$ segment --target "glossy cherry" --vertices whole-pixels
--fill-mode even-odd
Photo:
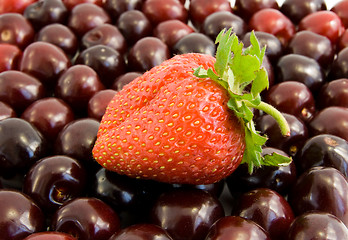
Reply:
[[[93,118],[94,118],[100,121],[106,110],[107,106],[117,92],[117,91],[110,89],[106,89],[98,92],[93,95],[88,102],[88,117]]]
[[[11,70],[18,70],[19,66],[19,63],[22,55],[22,51],[15,45],[5,43],[1,43],[3,44],[0,44],[0,73],[4,71]]]
[[[130,240],[134,239],[141,240],[172,240],[172,239],[166,231],[157,225],[153,224],[145,223],[143,224],[135,224],[126,228],[123,229],[117,232],[108,239],[111,240]]]
[[[331,106],[337,106],[348,107],[348,78],[340,78],[342,79],[337,79],[327,83],[322,86],[319,93],[317,103],[320,108],[323,108]]]
[[[285,198],[280,195],[276,192],[272,190],[265,188],[259,188],[243,194],[238,198],[237,202],[232,211],[232,215],[236,215],[241,217],[247,219],[251,220],[255,222],[265,229],[269,234],[271,239],[282,239],[284,232],[286,232],[294,219],[294,215],[292,210]]]
[[[103,4],[103,8],[107,11],[114,22],[116,22],[118,18],[122,13],[133,10],[141,10],[144,1],[142,0],[104,0]]]
[[[193,53],[191,52],[207,54],[214,56],[215,55],[216,47],[215,43],[207,36],[201,33],[193,32],[183,37],[174,45],[173,49],[173,53],[176,54]]]
[[[348,184],[346,179],[343,174],[336,169],[331,167],[313,167],[302,174],[297,180],[291,192],[290,192],[288,200],[295,214],[300,215],[306,212],[315,210],[316,211],[321,211],[333,214],[340,219],[347,225],[348,223]]]
[[[66,202],[81,196],[84,194],[86,186],[87,173],[81,164],[73,158],[62,155],[57,155],[55,156],[46,157],[36,162],[29,170],[25,177],[23,187],[23,192],[32,198],[44,212],[48,215],[53,213]]]
[[[77,239],[68,234],[59,232],[51,231],[47,231],[43,232],[39,232],[31,234],[22,240],[75,240]]]
[[[249,20],[253,14],[262,9],[268,8],[279,9],[278,1],[274,0],[261,0],[257,1],[251,0],[237,0],[235,4],[233,11],[234,12],[238,15],[240,16],[247,21],[249,21]]]

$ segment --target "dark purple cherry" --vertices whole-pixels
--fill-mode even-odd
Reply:
[[[235,13],[240,16],[247,21],[249,21],[249,20],[253,14],[262,9],[269,8],[279,9],[278,1],[274,0],[260,0],[256,1],[252,0],[238,0],[235,5],[234,10]]]
[[[103,4],[103,8],[108,12],[110,16],[113,20],[115,22],[122,13],[133,10],[141,10],[144,1],[142,0],[105,0]]]
[[[94,46],[99,44],[108,46],[114,49],[120,53],[125,53],[127,49],[127,44],[122,34],[117,27],[108,23],[106,23],[92,29],[86,33],[84,35],[81,40],[81,47],[84,49]]]
[[[78,37],[82,37],[85,33],[94,28],[105,23],[110,23],[111,21],[110,17],[104,9],[96,4],[86,2],[76,5],[71,11],[68,20],[67,26],[73,30],[77,35]]]
[[[317,104],[318,104],[320,108],[324,108],[332,106],[339,106],[348,108],[348,78],[340,78],[342,79],[337,79],[327,83],[323,85],[319,93],[317,100]]]
[[[16,112],[18,116],[31,104],[37,100],[45,97],[46,93],[45,89],[43,85],[40,81],[33,77],[25,73],[18,71],[14,70],[5,71],[0,74],[0,100],[12,107]]]
[[[281,82],[284,81],[296,81],[300,82],[304,84],[314,93],[318,91],[323,84],[325,80],[325,76],[323,71],[321,67],[317,61],[309,57],[303,55],[297,54],[288,54],[281,57],[278,62],[276,66],[277,77],[277,81]]]
[[[117,92],[117,91],[110,89],[106,89],[98,92],[93,95],[90,99],[88,103],[88,117],[93,118],[94,118],[100,121],[105,112],[106,108],[110,102]]]
[[[307,140],[303,147],[298,153],[295,159],[297,168],[299,173],[302,173],[312,167],[317,166],[321,166],[332,167],[337,169],[346,177],[348,177],[348,142],[342,138],[329,134],[319,134]]]
[[[37,30],[41,29],[44,26],[54,23],[59,23],[64,24],[66,21],[69,14],[68,10],[64,4],[61,0],[40,0],[28,5],[24,12],[23,16],[31,22],[33,27]]]
[[[266,32],[258,31],[254,31],[254,33],[257,38],[259,42],[261,47],[266,47],[266,51],[265,54],[272,63],[276,63],[278,60],[283,54],[284,50],[283,51],[283,46],[279,39],[274,35]],[[251,32],[249,32],[244,35],[242,42],[244,43],[244,47],[248,47],[251,45],[250,40],[250,38]]]
[[[33,103],[22,113],[21,118],[27,121],[33,125],[43,134],[45,138],[51,142],[54,142],[57,136],[64,126],[75,119],[74,114],[72,110],[69,105],[62,100],[58,98],[53,97],[49,97],[38,100]]]
[[[335,49],[332,45],[330,40],[326,37],[312,31],[307,30],[303,30],[296,33],[290,41],[287,47],[288,53],[300,54],[311,58],[315,60],[320,64],[322,68],[327,69],[330,67],[335,55]]]
[[[138,72],[129,72],[125,73],[116,78],[111,88],[117,91],[120,91],[126,85],[132,81],[136,78],[142,75],[142,73]]]
[[[23,192],[31,197],[40,207],[46,214],[51,214],[66,202],[75,198],[82,196],[85,190],[86,185],[87,173],[81,164],[76,160],[67,156],[61,155],[56,155],[41,159],[34,164],[25,176],[23,187]]]
[[[308,87],[303,83],[295,81],[286,81],[274,85],[266,92],[265,97],[265,101],[273,106],[280,111],[286,113],[291,114],[304,121],[304,122],[308,122],[312,118],[316,111],[314,98],[312,93]]]
[[[291,225],[286,235],[286,240],[301,239],[334,239],[348,239],[348,229],[343,222],[333,215],[328,213],[322,212],[307,212],[297,217]]]
[[[40,132],[35,128],[28,122],[22,119],[18,118],[8,118],[0,121],[0,170],[1,176],[12,175],[13,173],[27,171],[31,166],[34,163],[39,159],[46,156],[47,144]]]
[[[6,43],[15,45],[22,50],[34,40],[34,30],[30,22],[22,15],[18,13],[5,13],[0,15],[0,43]]]
[[[246,23],[242,18],[235,14],[229,11],[219,11],[213,13],[206,17],[200,30],[203,33],[215,41],[215,40],[218,35],[223,29],[227,29],[232,28],[232,32],[236,34],[239,38],[243,38],[243,37],[247,31],[248,28]]]
[[[111,240],[130,240],[134,239],[141,240],[172,240],[172,239],[166,231],[157,225],[153,224],[145,223],[141,224],[135,224],[121,230],[117,232],[108,239]]]
[[[55,153],[69,156],[76,159],[82,163],[87,169],[93,172],[98,171],[99,164],[96,163],[92,155],[92,149],[94,145],[99,127],[99,123],[97,120],[89,118],[81,118],[71,122],[65,126],[59,134],[56,141],[55,146]]]
[[[70,60],[67,56],[62,49],[53,44],[46,42],[38,41],[40,42],[35,42],[26,47],[26,48],[23,52],[23,56],[20,65],[20,71],[21,71],[36,77],[39,80],[46,86],[50,88],[54,86],[57,80],[62,73],[69,68],[71,64]]]
[[[249,173],[247,164],[241,164],[231,175],[226,178],[226,182],[229,190],[232,194],[235,192],[247,192],[259,188],[268,188],[285,195],[296,180],[296,170],[295,163],[292,161],[289,165],[276,167],[274,166],[263,166],[259,168],[255,168],[252,174]],[[271,155],[275,152],[276,153],[284,156],[288,156],[285,152],[274,148],[267,147],[262,150],[262,155]]]
[[[348,223],[348,184],[347,180],[343,175],[343,174],[336,169],[331,167],[313,167],[302,174],[298,179],[289,195],[288,200],[295,214],[300,215],[306,212],[315,210],[330,213],[334,215],[343,221],[346,226]]]
[[[24,194],[18,191],[1,189],[0,192],[0,235],[2,240],[21,240],[33,233],[36,232],[44,231],[45,221],[44,215],[40,208],[35,204],[33,200]]]
[[[285,0],[281,6],[280,9],[289,19],[296,24],[299,24],[300,22],[303,18],[311,13],[322,10],[326,10],[327,9],[326,4],[324,0]]]
[[[86,65],[90,67],[95,70],[95,71],[99,76],[102,83],[107,87],[111,86],[115,78],[124,73],[125,71],[125,63],[123,55],[119,52],[112,48],[108,46],[102,45],[96,45],[88,48],[82,51],[76,59],[75,64],[81,64]]]
[[[343,48],[342,50],[338,52],[337,56],[333,61],[329,74],[329,80],[333,80],[343,78],[347,78],[348,74],[348,48]]]
[[[133,45],[135,43],[139,40],[145,37],[150,36],[152,35],[152,31],[153,29],[151,24],[148,18],[141,11],[137,10],[130,10],[121,14],[117,21],[116,25],[123,35],[127,42],[129,46]]]
[[[260,188],[248,192],[243,194],[238,198],[237,202],[232,211],[232,215],[240,216],[240,217],[251,220],[255,222],[265,229],[269,234],[271,239],[277,240],[282,238],[287,230],[294,219],[294,215],[292,210],[285,198],[280,195],[276,192],[272,190],[265,188]]]
[[[328,107],[321,110],[312,118],[308,125],[308,129],[311,136],[314,136],[320,134],[330,134],[338,136],[348,141],[348,108],[335,106],[331,106],[333,107]]]
[[[54,23],[45,26],[37,33],[36,38],[37,41],[41,41],[48,42],[55,45],[60,48],[71,58],[75,55],[78,49],[78,41],[76,36],[72,31],[71,29],[64,25],[59,23]]]
[[[100,200],[95,198],[77,198],[67,202],[56,211],[51,220],[51,230],[67,233],[79,239],[90,240],[102,240],[109,239],[115,232],[120,230],[120,221],[118,216],[112,208]]]
[[[216,221],[211,227],[207,236],[204,240],[248,240],[252,239],[265,240],[270,240],[269,234],[259,225],[254,222],[255,221],[250,220],[237,216],[226,216]]]
[[[12,107],[5,103],[1,101],[0,102],[0,120],[2,120],[8,118],[13,118],[17,116],[16,112],[14,111]]]
[[[173,53],[177,55],[187,53],[199,53],[208,54],[214,56],[216,50],[216,46],[213,40],[212,40],[207,36],[201,33],[194,32],[189,34],[188,34],[183,37],[174,45],[173,49]]]
[[[151,222],[160,226],[168,232],[173,239],[180,240],[188,239],[195,240],[200,240],[205,238],[212,224],[219,219],[224,216],[224,210],[220,202],[214,197],[206,191],[195,189],[177,189],[163,193],[156,201],[152,210],[151,218]]]
[[[293,115],[285,113],[283,113],[284,116],[289,125],[290,129],[290,136],[283,136],[280,131],[280,129],[274,118],[269,115],[262,115],[256,119],[256,128],[268,137],[266,144],[267,147],[271,147],[276,148],[282,150],[291,156],[294,156],[297,152],[301,148],[308,137],[308,130],[304,122],[299,119]]]
[[[68,104],[69,104],[74,111],[79,114],[86,114],[88,107],[88,103],[91,97],[96,93],[105,88],[95,70],[86,65],[78,64],[73,66],[72,66],[64,72],[58,80],[57,84],[55,88],[55,93],[57,97],[62,99]]]
[[[128,59],[128,68],[132,71],[144,72],[160,64],[164,61],[170,58],[170,53],[167,45],[159,39],[155,37],[145,37],[136,42],[129,52]]]

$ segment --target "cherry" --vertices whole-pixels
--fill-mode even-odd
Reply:
[[[189,34],[188,34],[180,39],[174,46],[173,49],[173,53],[176,54],[193,53],[191,52],[207,54],[214,56],[216,50],[216,46],[212,40],[207,36],[201,33],[194,32]]]
[[[105,112],[106,109],[109,102],[110,102],[117,92],[117,91],[110,89],[106,89],[98,92],[93,95],[90,99],[88,103],[88,117],[93,118],[94,118],[100,121]]]
[[[148,18],[141,11],[137,10],[130,10],[121,14],[117,21],[116,25],[123,35],[129,45],[132,45],[139,40],[145,37],[152,35],[153,28]]]
[[[173,239],[186,239],[199,240],[205,238],[211,225],[220,218],[224,216],[224,210],[220,202],[214,197],[205,191],[196,189],[181,189],[181,188],[163,193],[157,200],[154,205],[151,215],[151,222],[160,226],[168,232]],[[195,208],[195,212],[191,210]]]
[[[133,10],[141,10],[144,1],[142,0],[104,0],[103,4],[103,8],[108,12],[110,16],[113,20],[115,22],[122,13]]]
[[[253,14],[262,9],[268,8],[279,9],[278,1],[274,0],[261,0],[257,1],[251,0],[237,0],[235,4],[234,9],[234,13],[235,13],[240,16],[247,21],[249,21]]]
[[[145,0],[142,7],[142,12],[146,15],[153,25],[156,25],[163,21],[176,19],[186,23],[188,19],[188,13],[186,9],[182,3],[178,0],[168,0],[164,1],[160,0]]]
[[[31,104],[37,100],[43,98],[46,94],[45,88],[42,83],[35,78],[25,73],[15,70],[3,71],[5,72],[0,73],[0,100],[6,103],[14,109],[19,116],[30,104]]]
[[[291,114],[304,121],[305,122],[309,121],[313,116],[316,110],[315,105],[314,98],[312,93],[306,85],[300,82],[292,81],[286,81],[274,85],[269,89],[265,95],[265,101],[272,105],[280,111],[286,113]]]
[[[201,28],[201,32],[208,36],[209,37],[213,40],[215,40],[218,35],[221,31],[221,30],[226,29],[232,28],[233,33],[235,33],[240,39],[244,36],[247,31],[247,25],[243,19],[237,15],[232,13],[228,11],[219,11],[213,13],[206,17]]]
[[[337,106],[348,107],[348,80],[347,78],[343,78],[341,79],[337,79],[327,83],[323,85],[319,93],[317,103],[318,104],[320,108],[325,108],[331,106]]]
[[[337,16],[341,19],[342,23],[346,29],[347,27],[348,29],[348,3],[345,1],[338,1],[330,10],[337,14]]]
[[[31,22],[33,27],[37,30],[49,24],[54,23],[65,23],[67,19],[68,15],[68,10],[64,4],[61,0],[41,0],[28,5],[24,12],[23,16]]]
[[[332,106],[333,107],[328,107],[321,110],[315,115],[309,123],[308,128],[310,135],[313,136],[324,133],[329,134],[335,135],[345,139],[348,142],[348,108]]]
[[[26,7],[37,0],[8,0],[6,1],[1,1],[0,4],[0,14],[13,12],[16,13],[23,13]]]
[[[168,48],[166,44],[159,39],[154,37],[145,37],[136,42],[130,50],[128,57],[128,66],[131,71],[135,71],[144,72],[151,69],[151,68],[160,64],[164,61],[170,58],[170,53]]]
[[[18,13],[5,13],[0,15],[0,43],[6,43],[15,45],[22,50],[34,40],[34,30],[30,22],[22,15]]]
[[[160,39],[167,45],[170,50],[172,50],[175,44],[183,37],[195,31],[187,24],[181,21],[174,19],[175,20],[170,20],[164,21],[158,24],[155,28],[153,32],[154,36]]]
[[[91,97],[96,93],[105,88],[96,72],[90,67],[86,65],[78,64],[71,67],[64,72],[60,77],[55,88],[55,92],[56,96],[64,100],[76,113],[81,114],[86,114],[88,107],[88,103]]]
[[[297,239],[301,238],[302,239],[348,239],[348,232],[347,228],[343,222],[333,215],[328,213],[318,212],[309,212],[301,215],[296,218],[290,227],[286,237],[287,240]]]
[[[111,240],[129,240],[133,239],[142,240],[172,240],[172,239],[165,230],[158,226],[159,225],[144,223],[146,224],[136,224],[123,229],[117,232],[108,239]]]
[[[78,49],[78,41],[76,36],[72,31],[71,29],[66,26],[59,23],[54,23],[45,26],[38,31],[36,36],[36,40],[38,41],[42,41],[50,43],[55,45],[60,48],[67,54],[70,59],[75,55]]]
[[[269,234],[259,225],[254,222],[255,221],[250,220],[237,216],[227,216],[221,218],[214,223],[211,227],[207,236],[205,240],[221,239],[221,240],[225,239],[234,240],[247,240],[255,238],[261,240],[270,240]]]
[[[0,102],[0,121],[7,118],[15,118],[17,116],[15,111],[7,104],[1,101]]]
[[[348,65],[347,67],[348,59],[348,48],[345,48],[338,52],[338,53],[336,57],[333,61],[331,67],[328,78],[330,79],[328,80],[333,80],[341,78],[346,78],[348,73]]]
[[[20,240],[31,234],[35,232],[44,231],[45,222],[43,213],[38,206],[34,203],[32,199],[27,196],[19,191],[11,190],[0,189],[0,235],[3,240]]]
[[[0,43],[0,73],[9,70],[18,70],[19,62],[21,58],[22,54],[22,51],[15,45],[4,43]]]
[[[272,190],[265,188],[259,188],[243,194],[239,197],[235,206],[233,207],[232,214],[255,222],[265,229],[269,234],[271,239],[282,239],[284,232],[286,232],[294,219],[294,215],[292,210],[285,198],[280,195],[276,192]]]
[[[92,46],[82,51],[78,56],[74,64],[80,64],[88,66],[92,68],[96,72],[97,72],[101,82],[107,87],[111,86],[115,78],[124,73],[125,69],[125,62],[123,57],[121,53],[112,48],[111,47],[99,44],[99,45]]]
[[[69,16],[67,26],[73,30],[77,35],[78,37],[82,37],[85,33],[97,26],[101,25],[105,23],[111,23],[111,19],[105,10],[99,6],[95,4],[86,2],[88,3],[82,3],[75,6],[72,9]],[[88,21],[85,20],[88,19]]]
[[[61,48],[57,47],[57,46],[47,42],[34,42],[27,46],[23,52],[23,56],[20,65],[20,71],[24,72],[31,75],[35,77],[43,83],[47,88],[51,88],[55,85],[57,80],[62,73],[69,68],[71,64],[70,60]]]
[[[81,40],[81,48],[84,49],[100,44],[108,46],[114,49],[120,53],[125,53],[127,49],[127,44],[123,36],[116,26],[106,23],[92,29],[86,33],[84,35]]]
[[[81,196],[83,195],[85,189],[87,174],[82,165],[75,159],[62,155],[55,155],[57,156],[52,156],[41,159],[34,164],[27,173],[24,180],[23,188],[23,192],[31,197],[40,207],[46,214],[51,214],[66,202]]]
[[[136,78],[142,75],[142,73],[138,72],[125,72],[127,73],[123,74],[116,78],[112,86],[112,90],[113,89],[117,91],[120,91],[126,85],[132,81]]]
[[[296,215],[300,215],[309,211],[313,211],[313,210],[331,213],[340,219],[347,225],[348,223],[348,184],[346,179],[341,172],[334,168],[330,167],[313,167],[306,171],[299,177],[294,185],[292,190],[289,194],[288,200],[292,208]]]
[[[298,153],[295,159],[298,172],[301,173],[311,168],[311,167],[320,166],[332,167],[338,169],[343,175],[348,176],[348,142],[342,138],[329,134],[319,134],[307,140],[302,148]]]
[[[77,198],[69,201],[58,209],[54,214],[52,218],[51,226],[51,230],[67,233],[79,239],[90,240],[100,240],[109,239],[114,233],[120,229],[120,221],[118,216],[111,207],[100,200],[95,198],[89,198],[85,197],[83,198]]]
[[[33,125],[43,134],[45,138],[51,142],[54,142],[57,136],[62,129],[66,125],[70,122],[74,120],[74,114],[72,110],[69,105],[62,100],[58,98],[53,97],[49,97],[38,100],[34,102],[22,113],[21,117]]]
[[[59,232],[51,231],[48,231],[44,232],[40,232],[31,234],[22,240],[75,240],[77,239],[68,234]]]
[[[249,28],[257,31],[261,31],[269,33],[275,35],[285,47],[296,32],[295,27],[291,20],[284,15],[280,10],[272,8],[266,8],[258,11],[251,16],[249,23]]]

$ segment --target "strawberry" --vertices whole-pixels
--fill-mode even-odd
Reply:
[[[270,106],[260,100],[260,92],[268,86],[267,72],[261,65],[265,49],[261,50],[253,33],[251,39],[253,46],[243,51],[243,44],[238,42],[238,38],[230,30],[221,32],[217,39],[218,46],[216,58],[209,55],[194,53],[178,55],[149,70],[126,86],[116,94],[109,104],[102,119],[93,151],[93,157],[106,169],[137,178],[152,179],[163,182],[174,183],[199,184],[207,184],[219,181],[232,173],[242,161],[249,163],[250,171],[256,166],[266,165],[289,164],[290,159],[277,155],[270,156],[265,158],[261,157],[261,148],[268,138],[260,135],[254,128],[251,107],[255,107],[271,114],[279,121],[285,135],[289,133],[288,125],[280,113]],[[251,85],[251,92],[246,94],[246,88]]]

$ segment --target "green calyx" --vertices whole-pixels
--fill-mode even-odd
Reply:
[[[257,131],[254,125],[252,108],[261,110],[270,115],[277,121],[283,135],[290,136],[290,128],[284,116],[276,109],[272,106],[266,103],[261,101],[260,93],[269,87],[268,76],[266,69],[262,65],[266,47],[261,49],[258,41],[253,31],[250,37],[251,46],[244,49],[243,43],[239,41],[237,36],[232,33],[232,29],[221,31],[216,40],[216,44],[219,43],[216,54],[215,71],[212,69],[204,69],[201,67],[194,69],[194,75],[201,78],[209,78],[217,82],[227,90],[230,96],[228,106],[244,124],[245,130],[245,140],[246,146],[242,162],[248,164],[249,173],[253,172],[254,167],[259,167],[263,165],[274,166],[281,166],[290,164],[292,159],[276,153],[270,155],[262,156],[262,146],[264,146],[268,138]]]

